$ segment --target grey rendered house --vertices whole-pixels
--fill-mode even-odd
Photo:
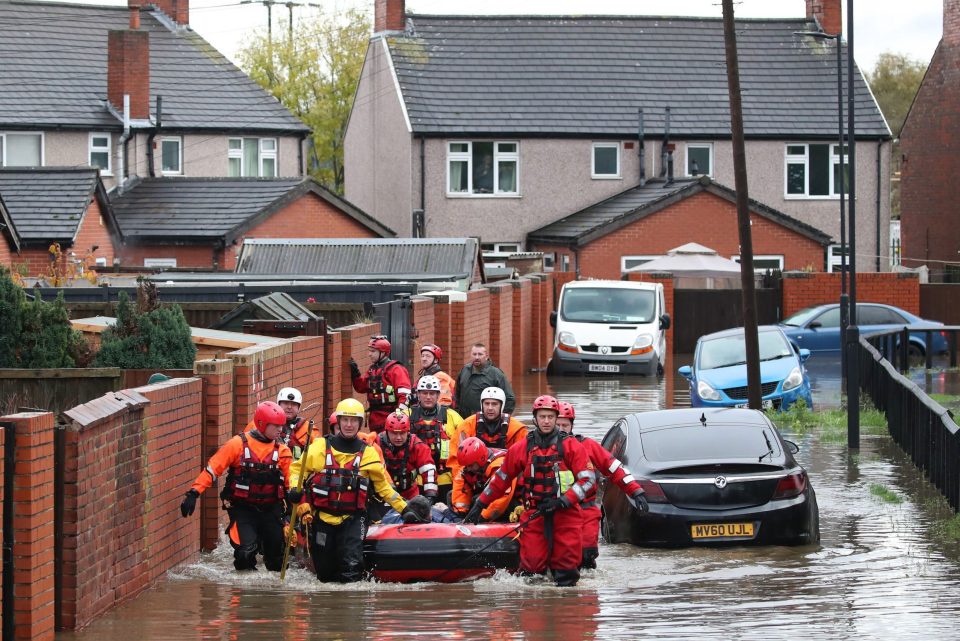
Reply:
[[[674,174],[679,178],[703,174],[722,184],[734,185],[722,27],[720,18],[501,16],[438,16],[405,14],[402,0],[378,2],[376,19],[345,140],[345,197],[404,236],[479,236],[488,250],[524,249],[527,233],[639,185],[640,179],[663,176],[668,170],[663,152],[668,120]],[[838,31],[840,0],[807,0],[807,16],[794,19],[753,19],[737,21],[751,198],[836,238],[840,237],[838,205],[840,147],[837,143],[836,57],[833,43],[796,34],[803,31]],[[875,269],[875,257],[888,247],[890,131],[860,72],[856,73],[858,244],[858,268]],[[832,245],[823,260],[826,270],[839,264],[839,251]],[[635,254],[646,254],[640,240]]]

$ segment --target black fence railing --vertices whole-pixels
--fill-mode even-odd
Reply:
[[[859,360],[861,389],[870,396],[876,408],[884,412],[892,438],[945,496],[955,511],[960,511],[960,429],[949,411],[928,396],[925,391],[900,373],[894,362],[904,371],[908,368],[912,355],[917,362],[921,355],[909,349],[909,334],[918,332],[905,328],[870,334],[860,338]],[[939,329],[947,340],[950,362],[953,367],[956,363],[956,336],[960,327],[945,327]],[[934,350],[926,349],[922,356],[929,368]],[[934,344],[928,336],[926,346]]]

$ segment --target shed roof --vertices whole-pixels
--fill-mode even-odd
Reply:
[[[229,327],[235,319],[240,318],[246,319],[252,318],[263,320],[290,321],[304,321],[319,320],[316,315],[285,292],[273,292],[267,295],[250,300],[238,306],[220,318],[215,325],[216,328]]]
[[[106,197],[99,179],[98,170],[91,168],[53,168],[0,168],[0,196],[20,242],[25,244],[57,242],[72,243],[91,201],[99,195],[106,205]]]

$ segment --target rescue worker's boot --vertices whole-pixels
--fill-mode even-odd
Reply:
[[[580,569],[596,569],[597,566],[596,561],[597,557],[598,559],[599,551],[597,547],[593,547],[589,548],[585,547],[582,551],[582,559],[580,565]]]
[[[576,585],[579,579],[580,575],[579,571],[575,569],[571,570],[550,570],[555,582],[558,587],[571,587]]]

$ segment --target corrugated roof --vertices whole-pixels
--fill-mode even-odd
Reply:
[[[296,320],[300,321],[317,320],[317,316],[286,293],[282,292],[275,292],[268,295],[251,300],[249,304],[258,310],[258,318],[274,320]]]
[[[623,16],[585,17],[539,16],[445,16],[411,15],[412,34],[387,39],[414,133],[432,134],[491,134],[636,136],[638,108],[644,108],[646,132],[663,132],[665,107],[671,107],[671,130],[674,135],[730,138],[729,105],[722,23],[718,18]],[[738,49],[746,136],[836,136],[836,62],[834,46],[794,32],[817,30],[816,23],[807,19],[737,20]],[[856,74],[857,135],[890,137],[889,130],[860,72]]]
[[[85,213],[94,196],[98,181],[97,169],[83,168],[26,168],[22,169],[0,168],[0,194],[20,241],[25,243],[38,242],[72,242]]]

